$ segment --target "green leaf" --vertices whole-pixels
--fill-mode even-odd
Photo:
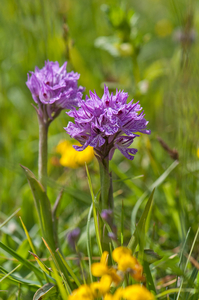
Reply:
[[[152,250],[150,249],[144,249],[144,257],[143,255],[144,261],[145,261],[149,264],[155,263],[156,262],[162,259],[163,257],[160,256]],[[138,252],[136,252],[135,254],[137,257],[138,253]]]
[[[21,208],[18,209],[9,217],[0,225],[0,229],[10,221],[18,212]]]
[[[37,290],[37,291],[34,295],[33,300],[38,300],[51,299],[48,297],[55,296],[57,293],[58,295],[57,291],[56,286],[51,283],[48,283],[44,285],[44,286]]]
[[[143,213],[133,234],[129,242],[128,247],[132,249],[132,252],[134,252],[138,243],[139,243],[140,239],[143,239],[144,237],[145,231],[145,227],[146,221],[152,205],[154,192],[156,190],[153,190],[150,196],[146,205]]]
[[[122,203],[121,218],[121,246],[123,246],[123,242],[124,232],[124,210],[123,201],[122,199]]]
[[[81,285],[78,279],[71,268],[70,267],[59,251],[57,249],[57,252],[62,261],[68,272],[71,276],[79,288],[80,284]]]
[[[199,226],[198,228],[194,238],[190,251],[188,256],[187,259],[184,269],[184,274],[185,274],[187,267],[189,261],[194,247],[199,233]],[[176,299],[177,300],[179,299],[183,284],[183,278],[181,278],[181,282],[178,293]]]
[[[171,294],[173,294],[179,292],[179,289],[181,288],[173,288],[169,289],[155,296],[158,298]],[[185,289],[181,289],[181,292],[186,292],[195,293],[195,289],[189,288]]]
[[[27,238],[30,246],[33,252],[36,253],[36,250],[31,239],[31,238],[25,225],[23,222],[21,217],[19,217],[22,224],[24,230]]]
[[[146,276],[147,289],[150,291],[153,291],[156,295],[156,289],[154,283],[153,278],[151,274],[151,269],[150,271],[149,263],[145,261],[144,262],[143,264],[144,268],[144,272]]]
[[[87,250],[89,262],[89,271],[91,282],[93,282],[93,277],[91,272],[92,256],[91,242],[90,235],[90,224],[93,207],[93,204],[91,204],[91,205],[88,216],[87,223]]]
[[[50,253],[52,257],[54,267],[55,265],[57,269],[59,273],[59,274],[63,279],[63,280],[69,291],[70,291],[71,288],[67,285],[70,284],[70,279],[68,275],[68,272],[65,265],[62,260],[57,250],[54,254],[52,250],[49,246],[45,240],[43,238],[43,241],[45,245]],[[55,277],[56,281],[58,280]],[[55,275],[54,273],[53,275]]]
[[[28,251],[30,248],[29,244],[27,239],[23,240],[16,251],[16,253],[20,255],[21,257],[26,258],[28,257]]]
[[[140,198],[138,200],[135,205],[133,211],[132,209],[131,220],[131,231],[132,233],[135,229],[136,219],[137,212],[140,206],[143,202],[147,196],[149,192],[151,192],[164,181],[173,170],[179,163],[178,161],[174,161],[162,175],[150,186],[149,191],[144,192]]]
[[[8,276],[4,276],[4,274],[8,274],[8,273],[4,268],[0,267],[0,278],[4,278],[5,281],[13,282],[11,283],[14,284],[18,286],[19,283],[36,288],[40,287],[41,284],[38,282],[26,279],[10,274]]]
[[[23,166],[21,166],[24,171],[31,189],[36,205],[36,206],[38,213],[42,232],[43,236],[52,249],[54,250],[57,248],[54,242],[54,235],[53,228],[52,215],[50,202],[45,191],[43,187],[35,177],[33,173],[27,168]]]
[[[42,276],[42,271],[34,266],[34,265],[27,260],[22,257],[13,250],[7,246],[0,242],[0,248],[1,248],[6,251],[6,252],[10,254],[19,261],[25,266],[29,269],[34,272],[40,282],[41,282],[40,276]]]
[[[38,256],[30,251],[29,252],[35,259],[39,265],[40,267],[46,274],[51,275],[52,270],[45,265]]]
[[[14,272],[16,272],[14,271],[20,267],[20,265],[19,265],[16,267],[8,273],[3,277],[0,279],[0,282],[2,282],[5,278],[9,276]]]
[[[65,299],[67,300],[68,298],[68,296],[70,292],[70,289],[67,285],[65,289],[62,281],[63,278],[59,276],[58,272],[57,271],[56,267],[53,260],[49,263],[51,263],[51,267],[53,271],[56,282],[58,286],[58,288],[62,297],[65,300]]]

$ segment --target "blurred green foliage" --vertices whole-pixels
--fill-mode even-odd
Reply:
[[[198,35],[199,25],[199,2],[195,0],[147,0],[115,0],[104,1],[98,0],[66,0],[49,1],[39,0],[0,0],[0,109],[1,113],[0,124],[0,220],[2,224],[16,209],[21,208],[17,215],[21,216],[33,240],[39,256],[47,255],[41,240],[35,208],[29,186],[19,164],[25,165],[37,175],[38,133],[37,116],[32,106],[33,102],[31,95],[25,84],[28,72],[36,67],[42,68],[45,60],[56,60],[61,64],[68,60],[67,71],[74,70],[82,75],[78,83],[86,87],[85,95],[94,90],[101,96],[105,82],[114,93],[116,88],[123,89],[129,93],[129,99],[139,100],[145,112],[152,134],[148,136],[142,136],[135,141],[138,151],[133,162],[128,161],[117,152],[110,166],[113,172],[115,199],[115,222],[120,233],[120,221],[123,200],[124,214],[124,243],[128,242],[132,233],[132,215],[138,221],[154,182],[166,171],[173,162],[172,156],[175,148],[179,156],[179,163],[156,189],[154,203],[144,247],[152,249],[165,258],[153,271],[154,279],[161,281],[162,276],[178,274],[178,260],[168,260],[172,253],[179,252],[189,228],[191,228],[184,251],[189,251],[198,227],[199,219],[199,155],[197,151],[199,147],[198,139],[199,117],[198,101],[199,87],[199,69],[198,65],[199,55]],[[49,197],[53,204],[62,186],[65,191],[59,211],[59,229],[63,252],[66,256],[72,253],[66,242],[66,234],[69,229],[78,226],[83,229],[78,248],[86,254],[86,222],[91,200],[87,181],[85,168],[81,167],[77,170],[64,169],[54,163],[56,155],[55,148],[60,139],[69,138],[63,130],[69,119],[63,111],[50,127],[49,140]],[[16,216],[0,230],[1,242],[18,252],[26,258],[30,258],[28,244],[20,222]],[[20,289],[6,282],[1,289],[10,291],[0,293],[0,299],[14,299]],[[93,161],[89,166],[94,192],[99,191],[99,178],[97,162]],[[0,254],[0,264],[10,272],[17,265],[3,250]],[[32,299],[33,291],[25,286],[19,299]],[[28,274],[27,269],[23,266],[18,272],[24,279]],[[198,240],[193,251],[193,258],[198,259]],[[94,224],[91,220],[91,236],[95,241]],[[189,263],[186,278],[190,276],[193,269]],[[135,211],[135,203],[141,203]],[[162,138],[160,143],[156,137]]]

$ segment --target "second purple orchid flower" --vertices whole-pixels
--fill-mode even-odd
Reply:
[[[93,147],[97,156],[104,160],[107,156],[110,161],[113,156],[115,149],[117,149],[128,159],[132,160],[138,149],[129,148],[135,137],[140,136],[136,133],[141,133],[150,134],[150,130],[145,129],[148,123],[149,122],[145,120],[143,110],[141,113],[142,108],[138,102],[134,104],[132,99],[128,104],[127,102],[128,94],[122,91],[116,91],[115,95],[109,93],[108,87],[105,85],[103,97],[101,98],[95,93],[90,92],[90,99],[88,96],[85,101],[80,101],[79,104],[80,108],[71,110],[68,115],[74,118],[75,123],[69,122],[67,127],[65,129],[69,135],[79,141],[82,146],[74,146],[75,150],[82,151],[89,145]]]

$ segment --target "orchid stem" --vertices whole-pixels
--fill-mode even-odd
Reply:
[[[101,206],[102,210],[105,209],[113,209],[113,198],[112,181],[112,177],[110,173],[109,175],[109,161],[108,156],[107,158],[101,159],[100,158],[98,159],[100,171],[100,175],[101,193]]]
[[[47,166],[48,148],[47,144],[48,130],[48,124],[46,123],[38,116],[39,124],[39,154],[38,169],[38,173],[39,181],[43,186],[46,192],[47,186],[47,182],[46,184],[47,178]]]

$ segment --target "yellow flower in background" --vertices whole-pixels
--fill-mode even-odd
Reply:
[[[112,256],[114,260],[118,263],[118,270],[119,270],[123,272],[129,272],[130,274],[135,280],[140,281],[144,281],[145,279],[146,278],[142,275],[143,273],[143,268],[142,266],[132,254],[131,250],[125,247],[118,247],[112,252]]]
[[[125,272],[129,269],[133,269],[136,264],[136,260],[131,254],[131,250],[127,248],[123,247],[119,247],[115,249],[112,254],[113,259],[118,263],[118,270]]]
[[[132,251],[128,248],[124,247],[120,246],[122,247],[118,247],[113,250],[112,255],[112,256],[115,262],[116,261],[118,263],[122,257],[123,258],[125,256],[130,256],[132,255]]]
[[[77,289],[73,291],[71,295],[69,295],[68,300],[95,300],[99,299],[108,300],[155,300],[154,295],[145,287],[141,285],[137,284],[131,285],[124,288],[120,286],[121,287],[116,288],[115,293],[111,295],[111,287],[113,283],[118,284],[124,279],[118,275],[117,272],[123,273],[124,272],[129,272],[131,276],[138,280],[145,279],[142,275],[143,271],[142,267],[137,260],[137,259],[132,256],[131,250],[125,247],[117,247],[112,253],[113,259],[117,262],[118,266],[108,267],[108,259],[109,253],[106,251],[103,252],[101,259],[99,263],[93,263],[91,267],[91,271],[93,275],[97,277],[101,277],[100,281],[93,282],[89,285],[83,284]]]
[[[108,260],[108,255],[109,255],[107,251],[104,251],[102,255],[101,259],[99,263],[93,263],[91,267],[91,271],[93,275],[94,276],[96,277],[100,277],[108,273],[108,264],[107,266]]]
[[[93,159],[94,155],[93,148],[89,146],[84,150],[82,151],[76,151],[73,147],[74,143],[72,143],[66,140],[61,140],[63,141],[60,141],[56,148],[56,152],[61,154],[60,163],[62,166],[72,168],[77,168],[82,165],[89,162]],[[79,144],[75,143],[77,144],[75,145],[81,145]]]
[[[197,148],[197,156],[199,159],[199,148]]]
[[[124,289],[121,287],[119,287],[116,291],[113,296],[113,300],[119,300],[123,299],[123,295]]]
[[[109,294],[107,294],[104,296],[104,300],[114,300],[113,295]]]
[[[168,36],[172,33],[173,29],[172,23],[168,20],[166,19],[162,19],[157,22],[155,26],[155,30],[156,34],[160,37],[164,37]]]
[[[93,293],[96,298],[103,296],[107,293],[109,292],[112,281],[112,280],[111,276],[107,275],[104,275],[100,278],[102,279],[98,282],[95,282],[91,283],[90,287]]]
[[[68,296],[68,300],[94,300],[94,296],[91,289],[88,285],[84,284],[86,285],[81,285],[78,289],[74,290],[71,295]]]
[[[153,294],[149,291],[143,286],[136,284],[134,285],[132,285],[125,288],[123,292],[123,298],[127,300],[153,300],[155,299]]]
[[[122,278],[117,274],[117,270],[116,269],[112,267],[108,267],[108,255],[109,255],[107,251],[104,251],[102,255],[101,259],[99,263],[93,263],[91,267],[91,271],[94,277],[100,277],[104,275],[109,275],[114,283],[117,285],[119,284]]]

